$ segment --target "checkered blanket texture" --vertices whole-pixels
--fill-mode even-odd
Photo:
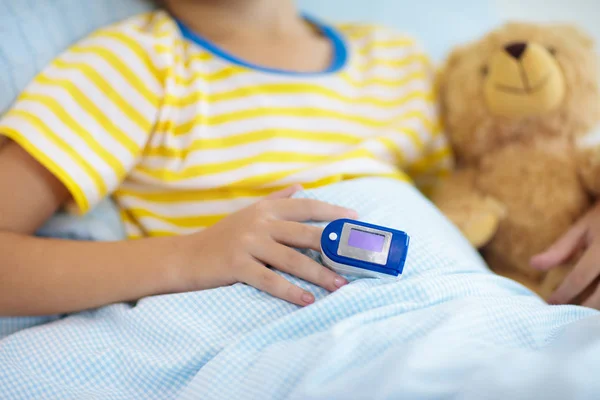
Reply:
[[[362,220],[406,231],[412,238],[404,274],[398,279],[351,279],[351,284],[332,294],[289,275],[282,275],[317,295],[317,303],[302,309],[243,284],[204,291],[144,298],[135,305],[118,304],[71,315],[40,318],[0,318],[0,399],[126,399],[290,399],[299,400],[366,399],[565,399],[600,399],[600,320],[598,312],[577,306],[548,306],[526,288],[491,273],[458,231],[411,185],[391,180],[370,178],[351,181],[299,193],[300,197],[314,198],[357,209]],[[318,261],[320,255],[309,252]]]

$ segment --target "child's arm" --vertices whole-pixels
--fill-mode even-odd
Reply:
[[[68,192],[60,182],[17,145],[8,143],[0,152],[0,217],[0,315],[35,315],[61,313],[84,309],[123,300],[132,300],[149,294],[170,291],[175,284],[168,270],[178,263],[176,247],[167,240],[132,243],[104,244],[39,239],[27,236],[36,230],[68,198]]]
[[[67,313],[114,303],[135,300],[146,296],[211,288],[243,282],[298,305],[308,305],[315,299],[312,295],[293,285],[264,266],[268,264],[312,282],[332,291],[346,283],[342,278],[287,246],[318,249],[321,229],[292,221],[335,219],[354,215],[347,210],[311,200],[289,199],[294,190],[287,190],[233,215],[201,233],[181,237],[146,239],[127,242],[101,243],[40,239],[29,236],[68,198],[68,192],[58,180],[17,145],[10,143],[0,150],[0,219],[0,315],[7,316]]]

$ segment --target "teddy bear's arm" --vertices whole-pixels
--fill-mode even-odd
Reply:
[[[490,241],[496,232],[500,221],[504,213],[504,207],[495,200],[479,191],[476,186],[477,170],[467,168],[458,170],[443,181],[434,190],[431,197],[433,202],[461,231],[473,246],[480,248]]]

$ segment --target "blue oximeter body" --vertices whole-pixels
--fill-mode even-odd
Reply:
[[[338,273],[364,277],[396,277],[402,273],[407,256],[410,238],[405,232],[348,219],[334,220],[326,226],[321,236],[321,248],[322,258],[325,265]]]

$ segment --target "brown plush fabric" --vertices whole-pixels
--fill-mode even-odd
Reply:
[[[477,41],[458,48],[450,54],[441,75],[439,85],[442,114],[446,130],[457,159],[457,171],[433,194],[433,200],[482,252],[492,269],[501,274],[522,282],[547,297],[569,269],[559,269],[546,276],[532,269],[529,264],[530,258],[548,247],[588,210],[595,194],[600,194],[600,141],[588,141],[585,147],[577,142],[595,130],[600,120],[600,94],[598,86],[598,67],[592,40],[573,26],[512,23],[503,26]]]

